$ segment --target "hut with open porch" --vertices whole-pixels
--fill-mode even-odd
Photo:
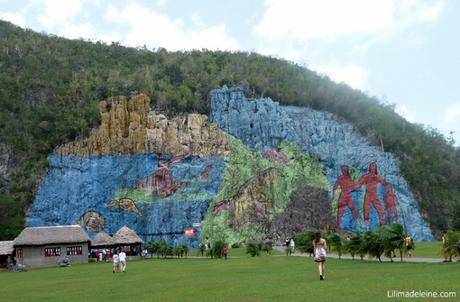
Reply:
[[[113,235],[114,245],[125,252],[127,256],[137,256],[141,255],[141,246],[144,242],[134,231],[126,226],[123,226]]]
[[[90,254],[92,258],[99,258],[99,253],[103,253],[103,260],[108,260],[112,258],[113,253],[115,253],[115,248],[116,246],[114,240],[110,235],[103,231],[100,232],[99,231],[91,241],[90,250]]]

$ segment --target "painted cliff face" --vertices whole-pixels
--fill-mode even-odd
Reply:
[[[101,127],[92,130],[89,137],[61,146],[49,159],[50,169],[40,186],[35,200],[28,214],[27,223],[31,226],[55,225],[81,223],[92,237],[100,229],[112,234],[125,225],[132,229],[146,241],[153,239],[163,239],[173,244],[186,243],[196,246],[201,238],[223,239],[230,243],[256,239],[281,241],[295,232],[301,232],[308,228],[323,228],[333,226],[353,231],[364,231],[379,224],[397,221],[404,225],[415,240],[432,240],[430,231],[418,212],[416,203],[399,171],[397,159],[372,147],[347,124],[338,124],[331,115],[306,108],[280,106],[269,99],[248,100],[238,88],[211,91],[211,106],[210,123],[205,115],[191,114],[168,118],[150,111],[148,97],[140,95],[130,100],[120,97],[100,103]],[[184,229],[196,227],[195,237],[184,237]]]
[[[349,172],[350,169],[348,165],[341,166],[341,174],[337,179],[332,190],[332,202],[337,206],[337,228],[348,230],[365,230],[370,227],[374,227],[386,224],[398,222],[397,199],[390,184],[386,182],[384,178],[378,175],[377,167],[377,163],[374,162],[369,165],[369,171],[358,178],[356,173],[356,169],[353,168],[353,178]]]
[[[344,192],[341,202],[344,209],[341,223],[342,227],[354,231],[361,231],[380,224],[383,217],[383,223],[396,220],[402,224],[415,240],[432,240],[433,236],[427,224],[421,217],[415,200],[399,170],[399,161],[391,154],[382,152],[377,148],[369,145],[365,139],[354,132],[351,125],[337,122],[331,113],[314,111],[308,108],[289,106],[282,106],[268,98],[259,100],[246,98],[240,89],[232,88],[211,91],[211,109],[210,120],[227,132],[243,142],[249,149],[265,152],[269,149],[276,148],[282,143],[289,143],[299,146],[304,153],[319,159],[324,167],[324,173],[329,183],[329,199],[332,199],[333,186],[342,174],[341,166],[345,163],[358,171],[358,178],[353,180],[356,184],[360,181],[360,177],[368,173],[372,174],[362,180],[362,187],[350,192],[353,182],[344,176],[340,182]],[[334,200],[331,208],[337,222],[338,203]],[[378,177],[382,177],[388,184],[388,188],[381,184]],[[371,162],[377,163],[377,167],[368,167]],[[364,197],[365,205],[359,204]],[[363,223],[356,223],[361,218]],[[369,197],[365,199],[366,191]],[[367,217],[368,224],[364,223]]]
[[[228,153],[227,135],[214,125],[208,123],[206,116],[191,114],[174,118],[169,120],[164,116],[150,112],[148,97],[139,96],[129,100],[122,98],[115,98],[107,102],[101,102],[100,107],[102,124],[98,129],[94,129],[88,138],[67,144],[57,149],[56,154],[49,157],[50,169],[40,187],[34,203],[28,214],[28,224],[32,226],[69,224],[80,223],[91,236],[102,230],[112,234],[125,225],[131,228],[146,241],[150,239],[164,239],[174,244],[185,243],[196,245],[199,240],[199,228],[196,236],[192,238],[183,236],[184,230],[203,220],[212,199],[219,190],[225,165],[225,157]]]

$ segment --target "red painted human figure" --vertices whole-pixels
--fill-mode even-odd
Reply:
[[[377,164],[374,162],[369,165],[369,172],[361,177],[356,186],[356,189],[360,188],[362,185],[366,185],[366,189],[364,203],[364,218],[365,224],[369,224],[370,206],[373,205],[377,211],[379,217],[379,221],[380,225],[384,225],[384,216],[382,206],[378,197],[377,192],[377,186],[379,183],[385,186],[387,190],[391,189],[386,182],[382,177],[378,175],[377,168]]]
[[[394,221],[398,221],[398,214],[396,206],[397,200],[397,198],[395,194],[390,186],[387,186],[387,192],[385,200],[386,207],[386,211],[387,223],[390,223],[390,215],[393,214],[393,217]]]
[[[342,219],[346,207],[348,206],[352,213],[353,219],[356,220],[358,216],[351,194],[350,195],[351,191],[355,189],[355,183],[349,174],[349,167],[346,165],[342,165],[341,168],[342,175],[338,178],[333,188],[333,201],[335,198],[336,191],[340,186],[341,190],[340,196],[338,202],[338,221],[337,228],[341,228]]]

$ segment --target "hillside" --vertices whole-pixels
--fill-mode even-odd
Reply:
[[[400,160],[400,169],[418,203],[420,211],[434,231],[449,228],[460,228],[460,150],[434,129],[409,123],[395,113],[392,106],[342,84],[338,84],[305,68],[289,62],[252,53],[209,51],[169,52],[163,49],[154,50],[126,48],[116,44],[108,45],[44,35],[0,21],[0,230],[0,240],[13,238],[23,227],[25,213],[34,199],[37,188],[48,168],[47,158],[55,148],[79,137],[88,137],[90,129],[101,124],[98,109],[99,102],[111,96],[143,93],[150,97],[152,108],[171,116],[179,112],[210,113],[209,91],[224,85],[239,85],[248,97],[270,97],[284,105],[296,105],[333,113],[337,121],[347,121],[373,144],[387,152],[394,153]]]

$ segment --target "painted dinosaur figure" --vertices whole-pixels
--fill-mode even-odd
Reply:
[[[109,208],[118,208],[127,211],[131,211],[139,215],[140,216],[142,216],[142,214],[135,204],[135,203],[132,199],[126,198],[122,198],[118,200],[113,200],[106,206]]]

